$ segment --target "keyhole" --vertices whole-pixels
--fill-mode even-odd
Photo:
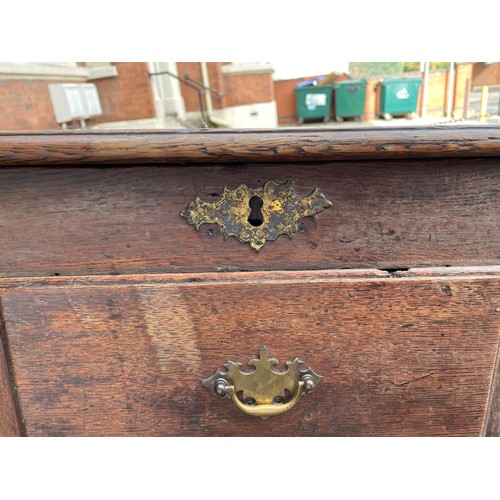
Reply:
[[[249,205],[251,209],[250,215],[249,216],[248,221],[252,226],[257,227],[261,225],[264,221],[261,209],[262,209],[264,203],[262,199],[257,196],[253,196],[249,201]]]

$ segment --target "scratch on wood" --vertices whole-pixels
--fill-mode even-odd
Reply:
[[[435,373],[431,373],[424,375],[408,381],[406,382],[399,383],[395,382],[389,382],[393,385],[397,387],[405,387],[412,383],[429,377],[433,375]]]

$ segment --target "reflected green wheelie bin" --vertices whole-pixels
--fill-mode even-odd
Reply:
[[[416,116],[416,112],[420,87],[422,82],[422,78],[386,78],[378,84],[379,96],[379,108],[378,115],[389,121],[394,116],[405,116],[408,118],[412,118]]]
[[[364,113],[367,79],[355,79],[338,82],[332,85],[334,92],[333,101],[334,99],[335,120],[340,123],[345,118],[350,118],[352,117],[361,120]]]
[[[332,86],[330,85],[317,86],[313,85],[309,85],[295,88],[298,118],[298,123],[301,124],[308,119],[316,119],[321,118],[325,123],[331,120],[331,104]]]

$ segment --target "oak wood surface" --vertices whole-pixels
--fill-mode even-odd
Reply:
[[[500,435],[500,378],[499,373],[500,297],[500,128],[460,126],[336,130],[317,128],[224,131],[0,132],[0,289],[4,327],[0,353],[0,435],[346,435]],[[233,239],[223,241],[218,226],[202,226],[199,233],[178,215],[195,197],[214,202],[224,186],[261,186],[268,180],[295,179],[300,195],[318,187],[334,204],[316,217],[305,219],[292,241],[284,237],[256,252]],[[243,362],[254,356],[262,343],[283,363],[297,355],[326,379],[312,395],[306,395],[290,413],[264,422],[240,414],[230,402],[212,397],[199,382],[230,358]]]
[[[435,126],[431,127],[357,128],[345,129],[309,128],[258,130],[163,131],[120,131],[10,132],[0,132],[0,165],[25,165],[110,164],[184,163],[279,162],[297,161],[302,162],[373,159],[500,156],[500,128],[493,126]]]
[[[346,282],[359,279],[368,280],[386,278],[398,278],[403,283],[410,277],[414,282],[416,279],[457,280],[465,277],[470,278],[493,279],[500,278],[500,265],[498,266],[479,266],[457,267],[412,268],[404,271],[391,271],[376,269],[340,269],[283,271],[221,272],[161,273],[151,274],[103,275],[96,276],[90,275],[69,276],[31,277],[1,278],[0,283],[0,291],[19,288],[25,289],[58,286],[70,287],[130,285],[167,285],[174,286],[178,284],[186,285],[207,284],[272,283],[278,280],[282,283],[293,284],[300,283],[306,279],[310,282],[327,282],[342,281]]]
[[[199,275],[200,282],[140,282],[128,283],[122,277],[106,278],[110,283],[62,285],[58,277],[41,286],[15,286],[2,292],[6,331],[11,349],[20,402],[28,435],[279,435],[283,436],[342,435],[484,435],[485,419],[500,331],[500,291],[497,274],[481,275],[395,278],[388,273],[379,278],[376,271],[370,278],[329,278],[326,272],[298,273],[283,273],[259,282],[258,273],[233,273],[236,279]],[[264,421],[241,414],[230,401],[216,399],[200,382],[229,359],[245,363],[264,343],[281,364],[297,356],[326,378],[314,393],[303,396],[296,407],[284,415]]]
[[[490,391],[485,424],[485,436],[500,436],[500,344],[499,344],[494,365],[493,377]],[[500,304],[497,310],[500,311]]]
[[[6,349],[4,331],[0,331],[0,437],[9,437],[21,435],[21,429],[19,423],[15,401],[15,397],[12,386],[13,382],[9,371],[6,353]],[[3,324],[0,324],[0,330],[3,330]],[[4,323],[1,320],[1,311],[0,314],[0,323]]]
[[[407,268],[417,266],[451,266],[494,265],[500,263],[500,170],[497,158],[339,162],[324,164],[254,164],[171,167],[43,168],[33,167],[0,169],[0,276],[32,276],[245,270],[356,268]],[[261,186],[268,180],[283,181],[290,177],[295,180],[297,192],[306,196],[317,186],[334,204],[313,218],[304,218],[294,239],[283,236],[277,241],[268,243],[259,253],[233,238],[224,240],[217,224],[203,225],[199,232],[179,215],[196,196],[206,201],[217,200],[225,186],[232,187],[244,183],[251,187]]]

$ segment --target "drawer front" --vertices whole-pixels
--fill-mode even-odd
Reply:
[[[441,159],[431,160],[397,160],[298,164],[230,164],[226,165],[110,167],[106,168],[61,168],[40,167],[3,169],[1,173],[0,196],[3,208],[0,219],[3,234],[8,236],[0,239],[0,276],[32,276],[231,271],[236,270],[281,270],[348,268],[409,268],[415,266],[455,266],[494,265],[500,262],[500,234],[498,230],[500,170],[496,159]],[[226,186],[232,189],[243,183],[250,188],[262,187],[268,181],[284,182],[289,178],[294,179],[297,193],[303,197],[317,187],[333,204],[315,216],[302,219],[299,230],[291,240],[286,236],[267,244],[258,252],[233,238],[224,239],[218,224],[204,224],[198,231],[179,214],[197,197],[206,202],[217,200]]]
[[[87,278],[65,282],[61,279],[4,290],[2,300],[4,321],[23,426],[28,436],[106,436],[110,435],[175,436],[273,436],[482,435],[484,429],[500,332],[500,298],[499,275],[394,277],[382,272],[305,272],[174,275],[139,278]],[[304,395],[290,412],[264,420],[243,414],[230,400],[215,397],[200,383],[228,360],[246,362],[263,344],[281,364],[298,357],[325,378],[313,393]]]

